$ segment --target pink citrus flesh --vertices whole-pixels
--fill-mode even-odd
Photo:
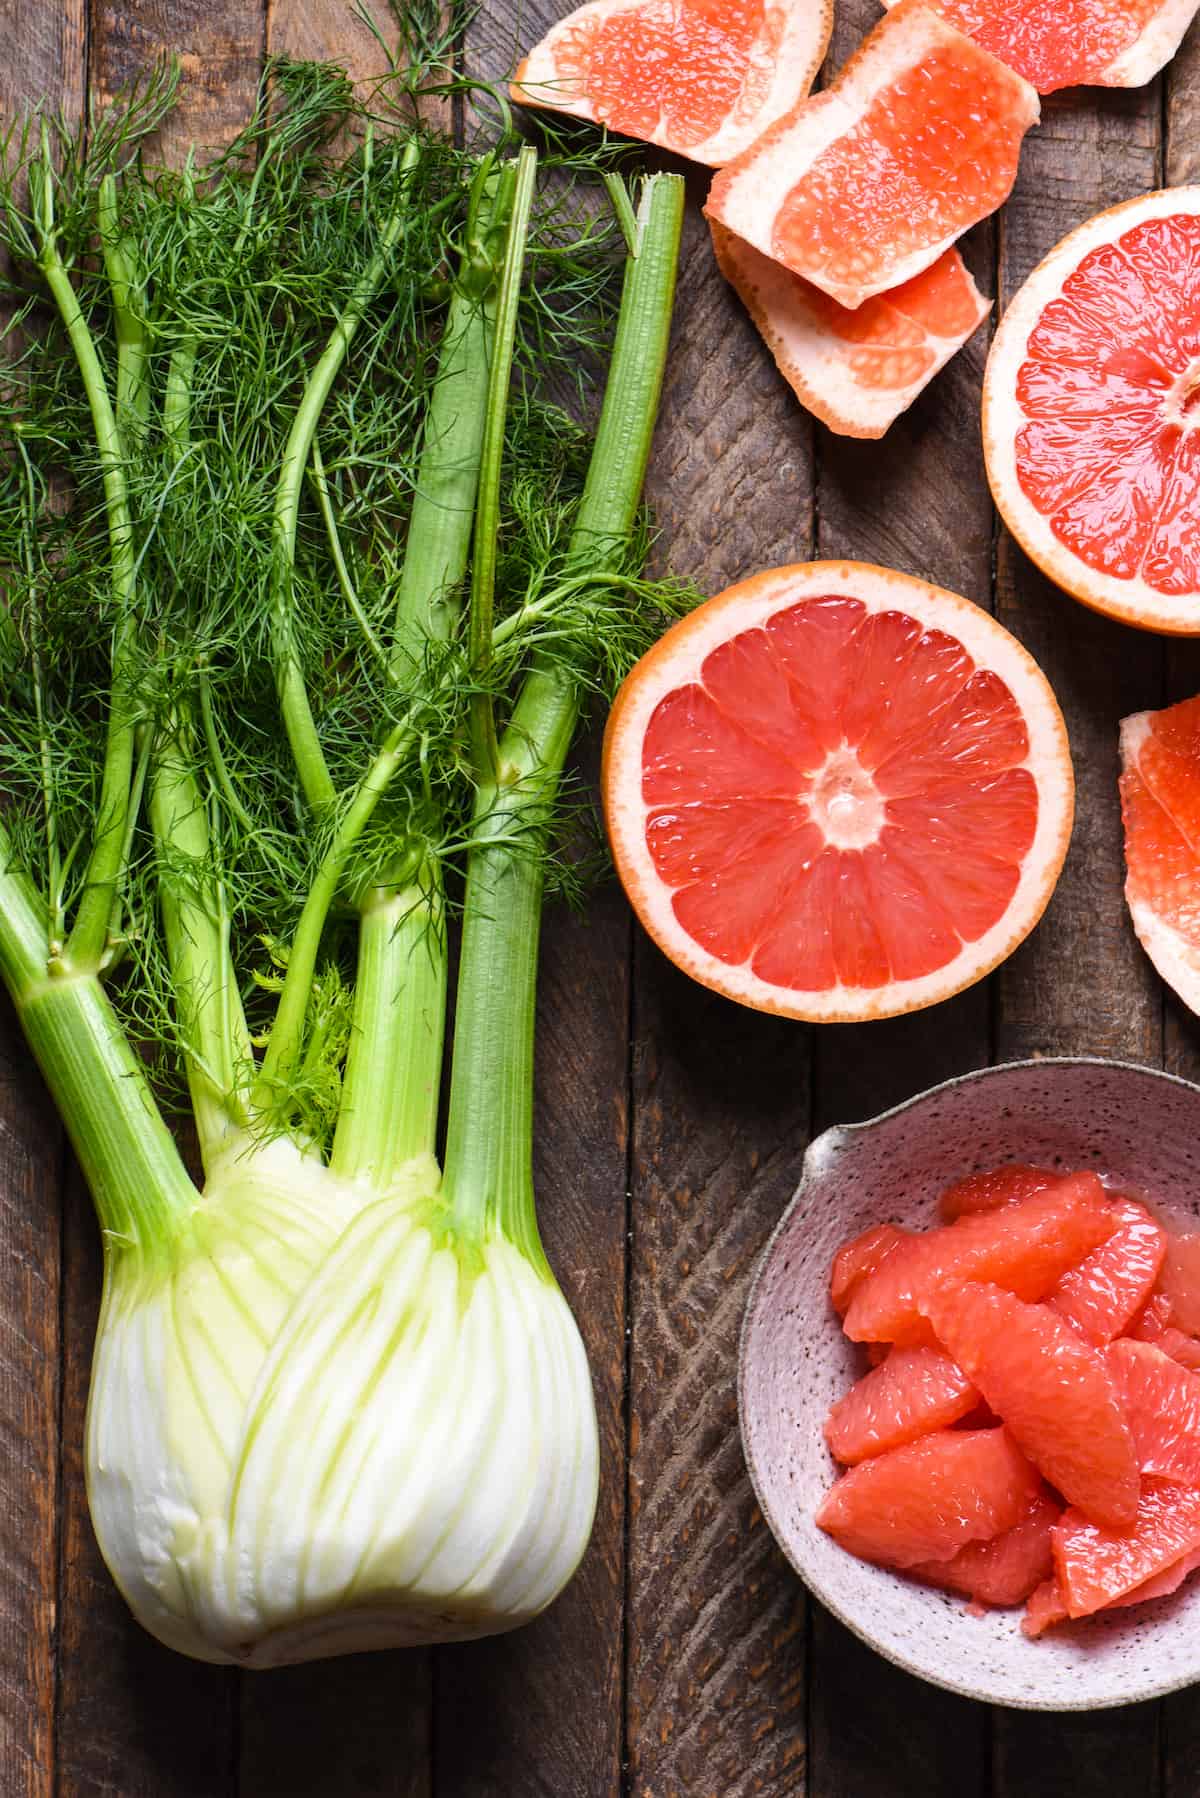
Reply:
[[[1038,1495],[1024,1517],[1009,1530],[987,1541],[970,1543],[948,1561],[919,1563],[910,1570],[913,1577],[963,1594],[979,1606],[1010,1607],[1023,1603],[1053,1572],[1052,1532],[1063,1508],[1045,1493]]]
[[[1023,1164],[1008,1164],[997,1168],[970,1174],[948,1186],[939,1198],[938,1210],[943,1222],[952,1223],[960,1216],[993,1211],[1021,1201],[1053,1187],[1063,1176],[1052,1171]]]
[[[1070,1617],[1086,1616],[1116,1601],[1177,1564],[1181,1558],[1200,1549],[1200,1489],[1149,1476],[1143,1480],[1141,1496],[1133,1524],[1117,1531],[1096,1523],[1076,1508],[1067,1511],[1053,1533],[1056,1574]]]
[[[833,1406],[825,1423],[825,1439],[837,1461],[850,1465],[908,1443],[934,1430],[950,1427],[968,1414],[978,1403],[978,1394],[957,1365],[940,1351],[929,1347],[894,1348],[884,1361],[865,1375]]]
[[[1046,1304],[1100,1346],[1120,1336],[1149,1299],[1167,1251],[1167,1235],[1144,1208],[1132,1200],[1113,1202],[1119,1221],[1113,1235],[1063,1276],[1047,1296]]]

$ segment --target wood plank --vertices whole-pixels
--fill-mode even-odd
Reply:
[[[998,546],[998,614],[1036,655],[1059,695],[1071,736],[1078,787],[1078,825],[1059,888],[1037,932],[997,975],[996,1057],[1085,1051],[1153,1062],[1162,1058],[1161,1004],[1155,978],[1127,925],[1123,902],[1116,750],[1116,726],[1123,713],[1160,701],[1164,653],[1158,640],[1093,615],[1045,582],[1002,532]],[[1123,94],[1081,91],[1044,102],[1044,123],[1027,144],[1020,181],[1001,223],[1001,289],[1006,303],[1032,267],[1067,231],[1105,206],[1155,186],[1160,148],[1161,95],[1157,87]],[[1158,1706],[1124,1711],[1049,1717],[1009,1711],[995,1713],[993,1793],[1008,1798],[1030,1791],[1093,1798],[1116,1791],[1134,1798],[1159,1791]]]
[[[54,1707],[56,1599],[60,1544],[57,1510],[59,1475],[61,1260],[61,1195],[66,1153],[62,1132],[6,998],[0,1006],[0,1231],[6,1248],[0,1267],[0,1768],[13,1798],[48,1798],[55,1789]],[[84,20],[82,0],[31,15],[17,0],[0,0],[0,24],[9,48],[0,77],[0,116],[7,124],[28,104],[43,98],[72,121],[79,118],[84,93]]]
[[[63,1565],[60,1611],[58,1714],[60,1789],[73,1795],[111,1794],[126,1798],[214,1798],[233,1791],[236,1674],[187,1661],[156,1645],[129,1616],[101,1562],[87,1514],[82,1455],[86,1399],[101,1275],[97,1227],[78,1174],[71,1181],[65,1232],[63,1443]],[[209,145],[228,140],[250,111],[260,68],[263,22],[261,0],[222,0],[210,7],[195,0],[156,0],[135,10],[94,3],[89,78],[94,101],[102,104],[125,85],[145,62],[163,51],[180,53],[184,74],[179,107],[162,134],[163,153],[178,160],[193,140]]]

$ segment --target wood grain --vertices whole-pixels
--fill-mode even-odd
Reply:
[[[200,155],[227,143],[249,115],[260,75],[265,38],[265,0],[140,0],[136,7],[119,0],[91,0],[91,52],[89,70],[92,92],[101,105],[111,100],[137,71],[166,53],[179,59],[181,82],[178,104],[161,131],[163,153],[179,162],[193,143]]]

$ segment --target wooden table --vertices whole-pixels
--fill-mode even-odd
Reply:
[[[1200,689],[1197,652],[1103,622],[1049,588],[997,528],[983,476],[978,426],[984,331],[882,445],[858,445],[815,429],[791,398],[720,278],[695,209],[688,226],[675,340],[652,477],[667,561],[710,591],[760,566],[810,556],[857,557],[911,570],[994,606],[1055,682],[1071,728],[1081,799],[1074,846],[1058,893],[1036,936],[988,983],[935,1010],[893,1023],[809,1030],[740,1011],[685,982],[639,936],[617,891],[605,892],[585,925],[560,916],[547,922],[539,1030],[539,1187],[547,1246],[585,1331],[595,1378],[604,1456],[599,1518],[584,1569],[550,1614],[516,1636],[458,1649],[377,1656],[247,1677],[174,1658],[133,1626],[98,1560],[86,1513],[79,1448],[100,1276],[96,1228],[60,1132],[10,1020],[3,1031],[0,1091],[0,1785],[2,1797],[234,1798],[675,1798],[1017,1798],[1196,1798],[1200,1791],[1200,1695],[1076,1719],[987,1711],[910,1680],[871,1655],[810,1602],[775,1550],[752,1501],[739,1448],[734,1390],[736,1336],[751,1266],[795,1183],[810,1132],[876,1111],[941,1078],[994,1060],[1081,1050],[1200,1074],[1200,1035],[1142,958],[1123,911],[1115,746],[1120,716]],[[364,29],[328,0],[0,0],[0,104],[45,94],[71,114],[114,91],[161,45],[181,53],[188,82],[170,143],[215,142],[245,115],[265,50],[338,55],[365,70],[377,59]],[[1003,301],[1063,232],[1108,203],[1194,177],[1200,162],[1200,34],[1161,81],[1137,93],[1080,92],[1048,101],[1009,206],[969,242],[977,277]],[[500,74],[565,0],[487,0],[463,47],[470,68]],[[835,67],[876,16],[875,0],[839,0]]]

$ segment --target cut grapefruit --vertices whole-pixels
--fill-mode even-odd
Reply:
[[[1129,1325],[1125,1335],[1136,1340],[1159,1341],[1170,1324],[1171,1311],[1170,1302],[1164,1294],[1156,1290],[1150,1297],[1142,1309]]]
[[[1000,323],[989,357],[984,382],[983,427],[988,475],[997,505],[1015,539],[1050,578],[1083,603],[1127,623],[1172,634],[1200,634],[1200,186],[1151,193],[1095,217],[1062,241],[1025,282]]]
[[[816,1522],[850,1552],[870,1561],[901,1568],[949,1559],[970,1542],[989,1539],[1015,1527],[1028,1512],[1041,1488],[1036,1474],[1004,1429],[974,1432],[944,1430],[855,1466],[838,1479],[816,1512]]]
[[[912,1575],[929,1583],[962,1593],[979,1605],[1007,1607],[1023,1603],[1040,1583],[1053,1576],[1052,1531],[1061,1514],[1061,1507],[1045,1494],[1039,1494],[1025,1516],[1011,1529],[987,1541],[970,1543],[948,1561],[918,1564],[910,1570]]]
[[[1028,1304],[996,1286],[968,1284],[931,1293],[923,1306],[940,1342],[1002,1420],[1022,1451],[1064,1498],[1094,1520],[1117,1529],[1131,1525],[1136,1515],[1140,1488],[1139,1466],[1119,1384],[1102,1355],[1045,1305]]]
[[[710,217],[849,308],[897,286],[931,266],[964,231],[999,207],[1013,186],[1023,133],[1038,119],[1038,97],[1029,84],[927,8],[904,0],[874,28],[829,88],[797,104],[715,177],[705,210]]]
[[[939,13],[1045,93],[1072,85],[1139,86],[1149,81],[1173,57],[1197,8],[1197,0],[927,0]]]
[[[1119,1379],[1141,1472],[1200,1488],[1200,1378],[1153,1344],[1119,1340],[1110,1347],[1109,1360]]]
[[[511,91],[517,102],[571,114],[715,166],[730,160],[807,94],[824,56],[832,24],[833,0],[592,0],[561,19],[518,66]]]
[[[962,1217],[957,1222],[912,1238],[893,1251],[873,1274],[862,1281],[846,1312],[845,1334],[855,1341],[918,1342],[929,1339],[929,1323],[925,1313],[930,1297],[943,1287],[968,1282],[986,1282],[1002,1287],[1028,1302],[1042,1298],[1068,1269],[1113,1233],[1115,1221],[1096,1176],[1084,1174],[1064,1179],[1052,1189],[1002,1211]]]
[[[1200,1010],[1200,702],[1199,697],[1160,711],[1135,714],[1122,721],[1120,733],[1121,776],[1120,783],[1127,874],[1124,893],[1135,932],[1158,972],[1192,1010]],[[1194,1284],[1200,1294],[1200,1264]],[[1173,1266],[1181,1252],[1173,1247]],[[1200,1324],[1200,1303],[1195,1312]]]
[[[1068,1509],[1052,1534],[1058,1581],[1070,1618],[1091,1614],[1157,1577],[1200,1548],[1200,1490],[1163,1480],[1146,1478],[1133,1527],[1115,1531],[1093,1523],[1081,1511]]]
[[[700,982],[758,1009],[825,1022],[888,1016],[933,1003],[976,981],[1011,953],[1037,921],[1056,883],[1070,833],[1074,791],[1065,727],[1050,688],[1027,652],[987,614],[968,601],[900,574],[852,563],[815,563],[773,570],[743,581],[679,621],[635,667],[617,696],[606,731],[602,780],[605,814],[616,867],[641,923],[670,958]]]
[[[1171,1308],[1171,1323],[1190,1337],[1200,1335],[1200,1233],[1170,1235],[1163,1267],[1159,1280],[1159,1288],[1169,1301]]]
[[[871,1227],[842,1245],[835,1257],[831,1273],[830,1292],[831,1301],[839,1315],[843,1315],[862,1280],[875,1271],[885,1258],[908,1234],[890,1223]]]
[[[878,295],[852,312],[715,221],[710,223],[719,268],[739,295],[785,378],[803,405],[833,431],[856,438],[879,438],[975,331],[990,309],[956,250],[948,250],[932,266],[902,286]]]
[[[1097,1345],[1105,1345],[1123,1332],[1148,1301],[1167,1251],[1167,1236],[1143,1206],[1129,1200],[1114,1202],[1120,1222],[1110,1238],[1063,1276],[1047,1297],[1047,1304]]]
[[[1065,1598],[1055,1573],[1037,1586],[1029,1597],[1022,1625],[1023,1634],[1031,1638],[1037,1638],[1049,1628],[1068,1619],[1069,1614]]]
[[[1017,1203],[1053,1187],[1064,1176],[1045,1169],[1016,1163],[966,1176],[945,1189],[939,1200],[939,1213],[944,1222],[951,1223],[961,1216],[989,1212]]]
[[[965,1417],[978,1404],[978,1393],[950,1357],[931,1347],[894,1348],[882,1363],[860,1379],[831,1409],[823,1430],[832,1455],[845,1465],[852,1465],[912,1441],[935,1430],[947,1428]]]

